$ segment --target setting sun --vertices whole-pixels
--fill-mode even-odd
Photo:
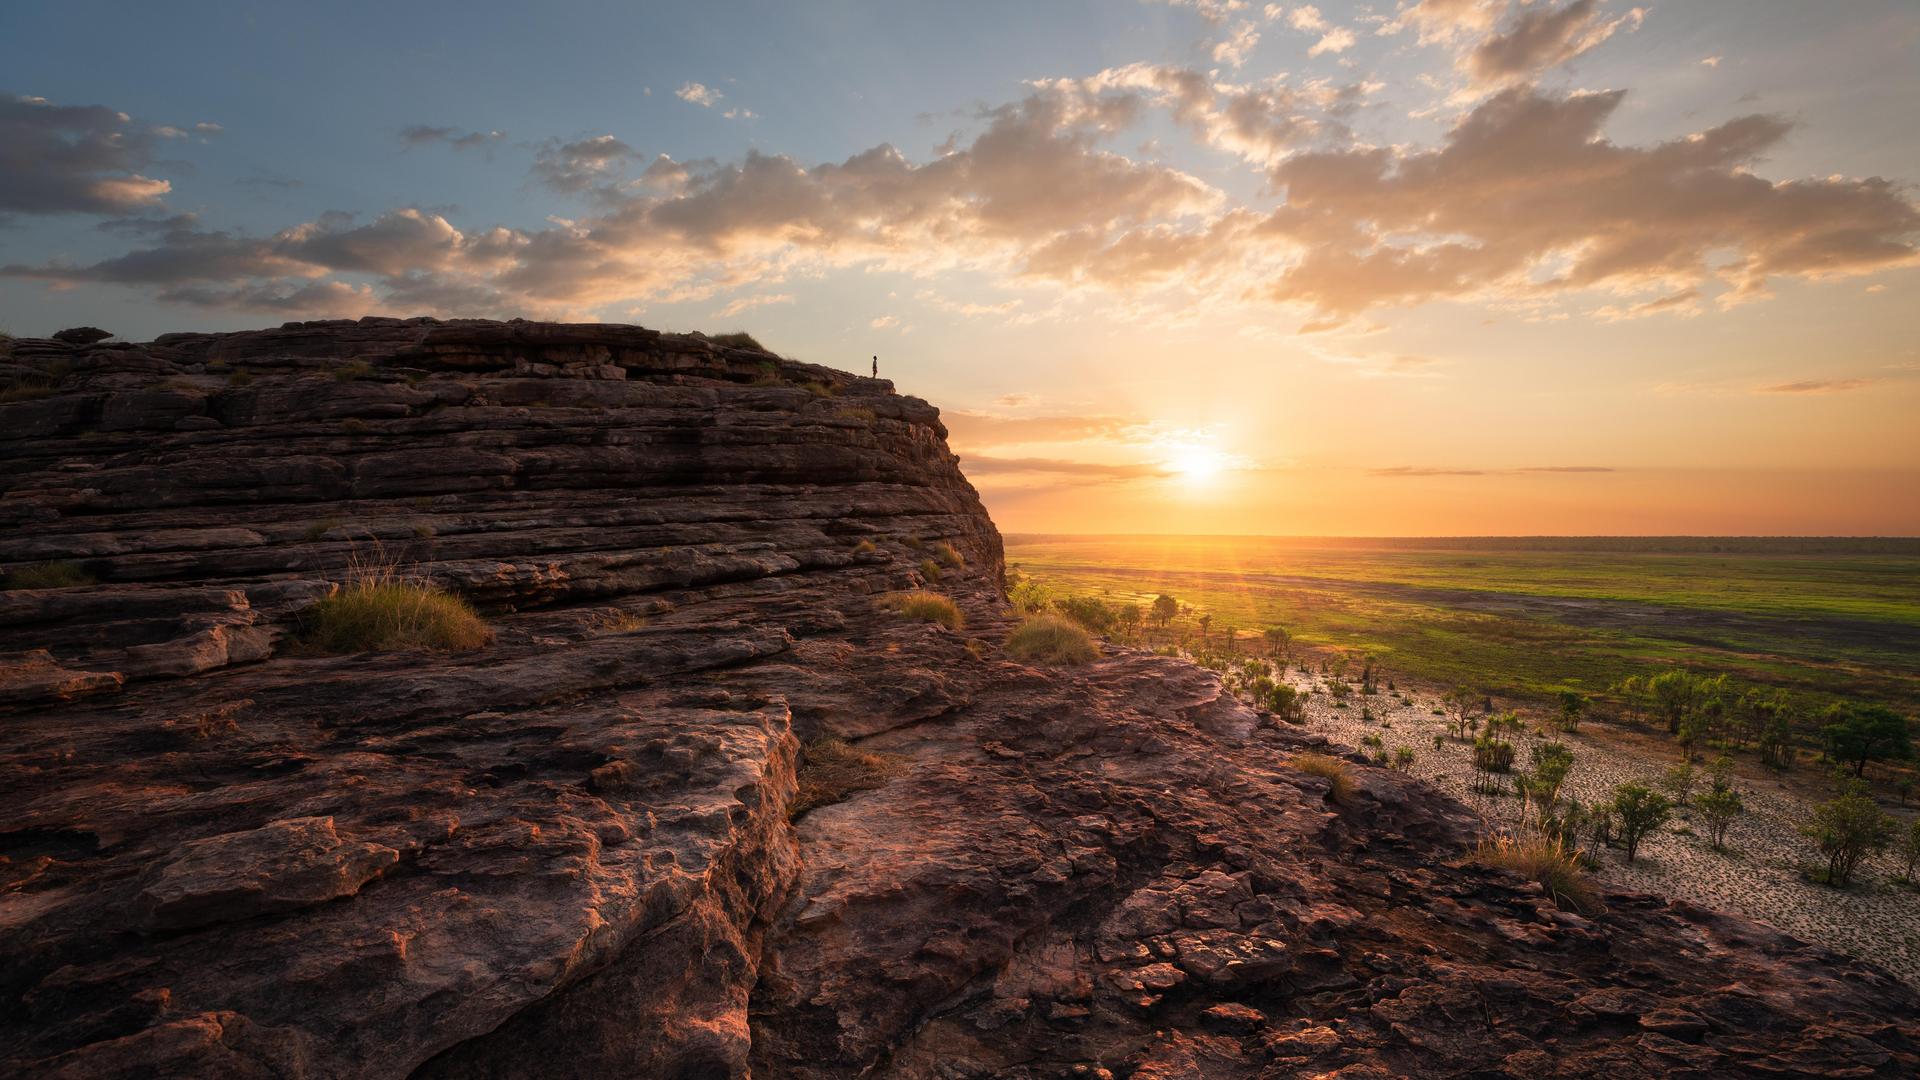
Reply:
[[[1210,482],[1229,466],[1228,457],[1211,446],[1189,444],[1175,447],[1165,463],[1168,470],[1179,480],[1190,486],[1202,485]]]

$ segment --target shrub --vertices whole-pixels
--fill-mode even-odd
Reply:
[[[0,404],[14,403],[35,400],[51,396],[57,392],[57,387],[52,381],[32,378],[22,378],[0,388]]]
[[[1511,770],[1515,755],[1514,746],[1510,743],[1487,734],[1476,738],[1473,747],[1473,765],[1475,769],[1489,773],[1505,773]]]
[[[854,554],[869,554],[877,551],[877,545],[870,539],[864,538],[853,548]]]
[[[1092,632],[1104,634],[1111,631],[1115,622],[1114,612],[1103,602],[1093,597],[1067,597],[1054,600],[1054,607],[1064,616]]]
[[[858,750],[837,737],[824,737],[806,745],[797,775],[798,785],[795,797],[788,810],[789,821],[795,819],[811,809],[844,801],[854,793],[881,788],[904,767],[896,756]]]
[[[1869,854],[1886,846],[1892,836],[1895,819],[1879,810],[1863,782],[1847,783],[1839,796],[1814,808],[1813,822],[1802,829],[1803,833],[1814,840],[1822,855],[1827,858],[1827,865],[1819,880],[1826,884],[1840,886],[1848,884],[1861,861]]]
[[[964,615],[949,597],[925,589],[891,595],[883,601],[886,606],[910,618],[920,621],[936,623],[956,631],[964,628],[965,622]]]
[[[1394,751],[1394,768],[1404,773],[1410,773],[1416,758],[1416,753],[1411,747],[1401,746]]]
[[[372,365],[363,360],[353,360],[335,369],[332,376],[336,381],[345,382],[355,381],[372,373],[373,369]]]
[[[89,586],[97,583],[97,579],[77,563],[69,561],[54,561],[16,568],[5,575],[3,588],[8,589],[47,589]]]
[[[1627,862],[1633,862],[1643,839],[1669,820],[1673,806],[1666,797],[1638,783],[1623,783],[1615,787],[1612,809],[1617,819],[1617,833],[1626,850]]]
[[[1696,771],[1690,763],[1682,762],[1666,770],[1660,782],[1661,787],[1666,791],[1676,807],[1684,807],[1689,804],[1692,791],[1697,781]]]
[[[965,559],[959,550],[950,542],[942,541],[933,546],[934,557],[943,566],[954,569],[962,569],[965,565]]]
[[[1920,818],[1910,823],[1907,831],[1900,836],[1898,852],[1905,865],[1903,880],[1909,885],[1916,885],[1915,868],[1920,865]]]
[[[423,580],[402,578],[390,569],[368,572],[308,609],[301,619],[301,640],[309,649],[333,654],[409,648],[425,648],[458,651],[477,649],[491,642],[493,634],[468,602]]]
[[[1057,615],[1044,613],[1028,617],[1009,637],[1004,648],[1008,655],[1018,660],[1050,664],[1075,665],[1091,661],[1098,656],[1098,651],[1087,631],[1076,623]]]
[[[1351,797],[1354,787],[1350,769],[1346,761],[1325,754],[1303,753],[1290,758],[1289,764],[1299,771],[1326,779],[1329,784],[1328,798],[1337,803],[1344,803]]]
[[[750,334],[744,331],[737,331],[709,336],[708,340],[716,344],[734,348],[750,349],[763,352],[769,351]]]
[[[1712,847],[1716,850],[1724,850],[1724,837],[1732,821],[1744,811],[1743,802],[1739,794],[1730,787],[1717,785],[1708,792],[1700,796],[1694,803],[1700,813],[1707,828]]]
[[[1540,837],[1516,840],[1504,836],[1481,841],[1472,859],[1482,865],[1504,869],[1540,885],[1557,907],[1589,915],[1598,913],[1601,909],[1597,888],[1582,868],[1582,856],[1578,849],[1556,840]]]

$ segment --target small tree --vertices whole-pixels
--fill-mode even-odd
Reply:
[[[1796,755],[1793,740],[1792,721],[1783,713],[1772,716],[1767,722],[1758,739],[1758,750],[1763,763],[1777,770],[1785,770],[1791,767]]]
[[[1457,686],[1443,697],[1442,702],[1447,712],[1450,725],[1456,738],[1466,739],[1474,714],[1483,701],[1483,695],[1465,686]]]
[[[1716,785],[1713,789],[1697,798],[1695,805],[1701,815],[1708,832],[1711,844],[1716,851],[1724,850],[1724,837],[1732,821],[1745,810],[1739,793],[1731,788]]]
[[[1197,624],[1200,630],[1202,643],[1204,647],[1208,641],[1212,617],[1210,613],[1204,613],[1197,619]]]
[[[1666,796],[1657,793],[1638,783],[1622,783],[1614,789],[1613,808],[1617,824],[1617,833],[1626,851],[1627,862],[1633,862],[1643,839],[1664,825],[1671,815],[1672,805]]]
[[[1905,865],[1903,879],[1909,886],[1917,883],[1915,875],[1916,867],[1920,865],[1920,818],[1910,823],[1906,832],[1900,836],[1899,853]]]
[[[1660,785],[1670,798],[1675,808],[1683,808],[1688,805],[1692,791],[1697,781],[1697,772],[1690,763],[1682,762],[1666,770],[1660,781]]]
[[[1912,747],[1906,718],[1884,705],[1851,703],[1832,707],[1824,716],[1828,723],[1821,729],[1828,752],[1836,761],[1852,763],[1855,777],[1862,776],[1866,765],[1873,760],[1904,760],[1912,755]]]
[[[1531,764],[1527,773],[1517,779],[1520,794],[1536,808],[1536,813],[1543,822],[1557,801],[1559,793],[1573,765],[1573,753],[1565,746],[1557,742],[1547,742],[1533,746],[1530,751]]]
[[[1179,605],[1175,598],[1164,593],[1156,596],[1151,607],[1151,616],[1164,631],[1179,612]]]
[[[1119,606],[1116,613],[1116,620],[1124,640],[1131,641],[1137,640],[1144,616],[1139,605],[1130,603]]]
[[[1290,658],[1291,635],[1285,628],[1277,625],[1268,627],[1262,635],[1266,644],[1269,658],[1279,660],[1283,671]]]
[[[1837,797],[1816,807],[1812,822],[1803,828],[1803,833],[1814,840],[1827,862],[1822,882],[1829,885],[1844,886],[1850,882],[1855,871],[1867,855],[1886,846],[1893,833],[1894,819],[1880,810],[1870,795],[1864,782],[1854,781],[1848,783]]]
[[[1572,732],[1577,730],[1580,716],[1586,711],[1590,700],[1584,695],[1571,689],[1560,691],[1558,695],[1558,717],[1559,725],[1564,731]]]

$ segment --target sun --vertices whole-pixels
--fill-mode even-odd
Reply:
[[[1204,445],[1188,444],[1174,447],[1165,464],[1168,469],[1181,480],[1192,485],[1204,484],[1216,478],[1228,465],[1227,457],[1217,450]]]

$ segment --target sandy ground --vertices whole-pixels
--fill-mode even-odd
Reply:
[[[1805,880],[1799,867],[1825,862],[1800,830],[1820,789],[1803,777],[1787,783],[1757,764],[1750,753],[1736,756],[1735,784],[1748,810],[1728,830],[1725,853],[1714,851],[1690,811],[1681,813],[1658,834],[1645,840],[1631,865],[1619,849],[1605,849],[1597,876],[1614,887],[1658,893],[1763,920],[1806,940],[1880,964],[1908,982],[1920,987],[1920,893],[1891,880],[1901,871],[1890,851],[1867,860],[1850,889],[1834,889]],[[1489,798],[1471,793],[1470,746],[1451,739],[1437,751],[1432,738],[1447,731],[1444,717],[1434,714],[1439,692],[1400,686],[1414,704],[1401,704],[1401,695],[1385,692],[1364,699],[1356,690],[1343,710],[1324,692],[1306,697],[1307,726],[1359,750],[1365,735],[1378,734],[1389,754],[1403,745],[1417,752],[1412,771],[1476,807],[1493,823],[1513,826],[1521,807],[1518,798]],[[1591,721],[1574,734],[1552,733],[1574,753],[1575,764],[1563,792],[1588,804],[1608,798],[1615,784],[1636,780],[1658,790],[1659,777],[1680,759],[1670,743]],[[1529,730],[1514,737],[1517,765],[1529,761],[1528,746],[1542,740],[1531,731],[1537,716],[1529,716]],[[1321,678],[1295,670],[1287,678],[1297,689],[1325,688]],[[1905,826],[1914,813],[1883,803]],[[1369,703],[1377,720],[1363,721],[1361,703]]]

